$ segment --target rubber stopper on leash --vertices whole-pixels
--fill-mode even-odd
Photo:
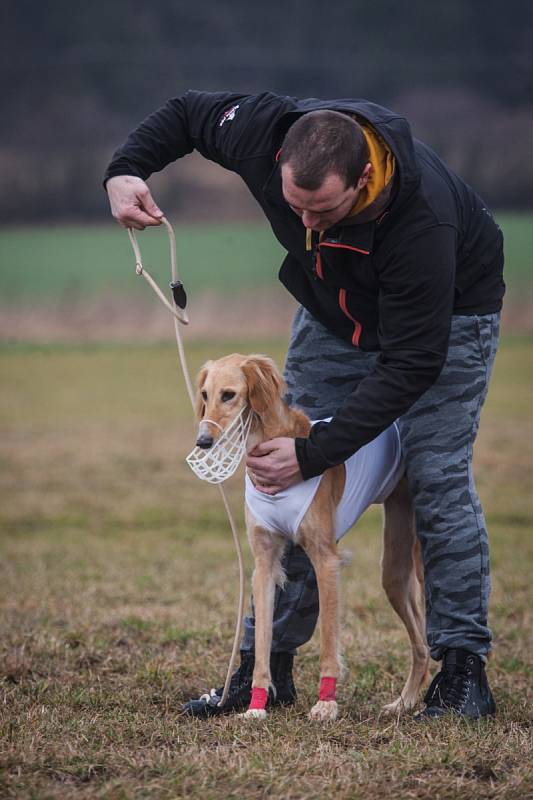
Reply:
[[[320,682],[319,701],[336,701],[336,682],[338,680],[334,677],[322,677]]]
[[[265,710],[267,702],[268,696],[268,692],[265,688],[255,687],[252,690],[251,702],[250,700],[249,710]]]
[[[179,280],[171,281],[169,285],[172,291],[175,304],[182,310],[186,308],[187,302],[187,297],[183,283]]]

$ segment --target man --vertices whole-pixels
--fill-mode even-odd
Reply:
[[[426,695],[422,719],[453,713],[475,718],[494,713],[495,707],[484,670],[491,639],[486,617],[490,587],[487,534],[471,471],[472,448],[497,346],[500,309],[504,292],[502,235],[482,200],[426,146],[412,138],[407,121],[393,112],[363,100],[303,101],[274,95],[212,94],[192,91],[170,101],[141,124],[115,154],[105,176],[113,214],[122,225],[139,228],[160,223],[161,214],[143,180],[193,149],[242,176],[288,254],[280,269],[280,280],[301,304],[294,322],[285,372],[290,400],[315,419],[333,416],[332,422],[315,425],[309,439],[275,439],[260,446],[247,460],[266,493],[274,493],[301,479],[308,479],[341,462],[399,418],[408,481],[414,502],[426,573],[427,633],[431,656],[443,664]],[[294,702],[292,659],[297,648],[311,637],[319,611],[314,571],[300,548],[292,547],[286,559],[287,585],[277,596],[272,643],[273,704]],[[252,616],[246,620],[240,667],[234,674],[225,712],[246,707],[250,698],[255,625]],[[188,702],[186,712],[204,717],[221,712],[216,703],[218,693]]]

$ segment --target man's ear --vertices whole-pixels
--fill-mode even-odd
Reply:
[[[213,361],[208,361],[203,365],[198,374],[196,381],[195,413],[198,420],[203,418],[205,411],[205,404],[201,394],[211,365]]]
[[[251,355],[240,366],[245,377],[248,389],[248,398],[252,409],[259,414],[264,414],[274,403],[280,399],[285,387],[284,381],[276,365],[272,359],[262,355]]]
[[[357,188],[360,189],[364,188],[367,184],[369,180],[372,170],[372,166],[371,162],[368,162],[365,167],[359,179],[357,184]]]

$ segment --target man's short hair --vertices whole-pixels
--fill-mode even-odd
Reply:
[[[334,173],[344,179],[346,188],[355,186],[369,160],[369,149],[361,126],[350,116],[339,112],[327,110],[321,110],[303,114],[289,129],[283,142],[280,157],[280,166],[287,165],[291,166],[293,182],[301,189],[312,191],[319,189],[328,175]]]

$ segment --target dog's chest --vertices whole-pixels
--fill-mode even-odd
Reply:
[[[404,471],[398,425],[393,424],[372,441],[360,449],[345,462],[346,477],[343,495],[337,508],[335,523],[337,541],[354,525],[365,510],[373,503],[382,503],[397,484]],[[245,498],[247,506],[258,524],[268,530],[286,535],[296,541],[299,527],[316,494],[322,475],[294,485],[273,496],[263,494],[256,489],[247,475],[246,480]]]
[[[318,476],[309,480],[301,482],[273,496],[267,495],[257,490],[248,476],[246,474],[245,500],[249,510],[258,524],[270,531],[280,533],[296,540],[299,526],[314,498],[322,476]]]

